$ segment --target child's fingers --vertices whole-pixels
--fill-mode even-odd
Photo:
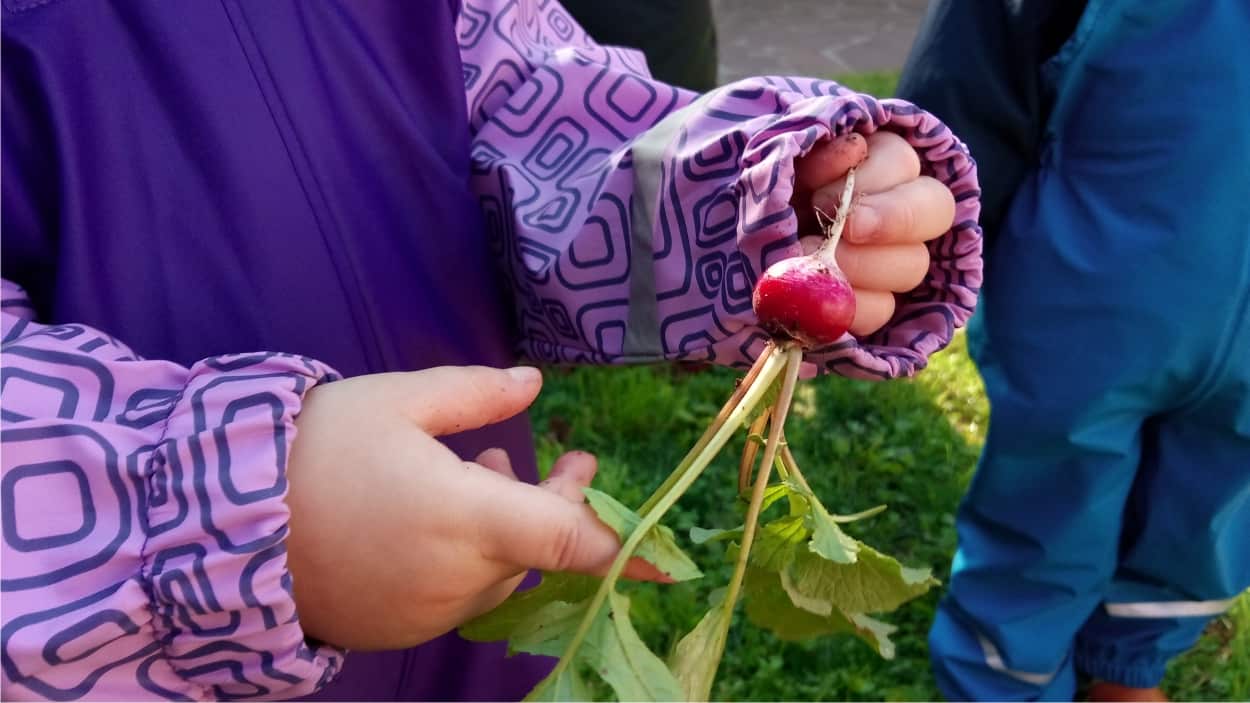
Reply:
[[[536,495],[533,486],[517,483],[509,487],[493,485],[488,491],[500,491],[492,502],[509,504],[505,512],[490,508],[483,512],[482,534],[488,539],[482,551],[503,563],[506,575],[508,565],[552,571],[572,571],[603,575],[619,550],[620,541],[614,530],[600,520],[586,503],[582,489],[589,486],[597,470],[596,458],[587,452],[573,451],[562,455],[554,464],[547,480],[540,485]],[[639,558],[631,558],[623,572],[624,577],[636,580],[671,582],[670,578],[649,563]]]
[[[564,474],[564,487],[554,478],[541,488],[523,483],[481,485],[478,499],[483,503],[474,512],[481,517],[477,525],[478,547],[480,554],[500,564],[499,579],[515,574],[515,569],[538,569],[546,571],[565,571],[601,575],[605,573],[620,550],[621,542],[614,530],[599,519],[589,505],[571,500],[570,489],[581,482]],[[634,558],[623,572],[627,577],[642,580],[668,580],[654,567]]]
[[[582,489],[590,485],[597,471],[597,461],[593,454],[574,450],[559,457],[553,465],[547,479],[541,483],[542,487],[571,501],[580,504],[586,500]]]
[[[898,244],[924,242],[940,236],[952,226],[955,213],[954,197],[945,185],[931,177],[920,177],[884,192],[865,195],[856,200],[847,223],[845,234],[846,240],[861,244]]]
[[[853,288],[876,291],[906,292],[911,290],[922,282],[929,268],[929,253],[924,244],[866,245],[856,244],[842,239],[837,246],[835,259]]]
[[[554,464],[547,480],[543,482],[543,487],[564,497],[572,502],[580,504],[585,502],[585,496],[582,489],[590,485],[597,471],[597,459],[590,453],[579,451],[571,451],[558,458]],[[650,563],[638,558],[632,558],[626,565],[623,576],[630,579],[652,581],[670,581],[667,577]]]
[[[856,170],[855,189],[857,193],[874,193],[886,191],[920,176],[920,159],[914,148],[900,136],[891,132],[879,131],[867,137],[868,154],[866,159]],[[822,183],[812,195],[812,206],[831,216],[836,212],[845,183],[844,174],[840,174],[836,179]]]
[[[476,463],[490,470],[509,478],[516,480],[517,478],[512,468],[510,458],[505,450],[498,448],[490,448],[480,453],[475,459]]]
[[[443,366],[412,372],[369,376],[379,386],[379,395],[389,398],[421,428],[432,436],[453,434],[497,423],[514,416],[523,411],[533,402],[542,386],[541,372],[531,367],[500,369],[481,366]]]
[[[820,188],[831,181],[843,177],[849,169],[863,162],[869,151],[868,143],[863,136],[857,133],[851,133],[816,144],[808,154],[795,162],[796,186],[801,190],[811,191]]]
[[[894,293],[877,291],[856,289],[856,312],[850,328],[851,334],[858,337],[863,337],[874,333],[886,324],[893,315],[895,307]]]

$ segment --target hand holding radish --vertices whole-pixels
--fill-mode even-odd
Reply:
[[[951,229],[956,205],[950,191],[938,179],[920,175],[920,158],[902,137],[882,130],[866,137],[853,133],[819,144],[796,163],[796,185],[792,203],[798,215],[801,240],[805,254],[814,254],[825,240],[819,213],[826,214],[825,223],[836,216],[848,170],[855,167],[854,200],[845,228],[845,235],[836,244],[836,263],[854,291],[854,314],[849,329],[856,336],[866,336],[882,328],[894,313],[895,294],[909,291],[921,283],[929,267],[929,255],[925,243]]]
[[[426,641],[499,604],[515,590],[527,568],[603,573],[619,551],[619,538],[585,505],[582,491],[595,475],[596,463],[592,455],[573,451],[558,459],[542,487],[518,482],[502,449],[485,450],[474,462],[464,462],[434,437],[499,422],[528,408],[541,387],[541,377],[535,369],[500,370],[482,367],[441,367],[423,371],[358,377],[314,388],[306,396],[288,466],[290,521],[288,560],[301,624],[309,636],[352,649],[398,649]],[[660,574],[643,560],[633,560],[625,575],[653,579]]]
[[[597,582],[546,573],[541,584],[460,628],[461,637],[483,641],[508,639],[510,650],[561,656],[553,671],[531,691],[526,700],[564,700],[589,698],[585,674],[592,671],[613,688],[620,700],[708,700],[739,601],[746,600],[746,618],[788,640],[834,633],[853,633],[885,657],[892,657],[891,626],[869,615],[890,611],[938,584],[927,569],[909,568],[844,533],[839,525],[873,516],[885,506],[850,515],[833,515],[814,494],[784,438],[783,429],[807,351],[832,344],[847,333],[869,335],[887,323],[894,312],[894,296],[922,283],[930,261],[925,242],[951,229],[955,198],[938,180],[920,175],[920,157],[901,137],[881,131],[867,138],[854,133],[817,146],[797,164],[793,206],[798,213],[804,254],[772,263],[757,280],[751,301],[760,325],[773,336],[719,413],[670,475],[636,511],[597,491],[586,491],[593,510],[620,535],[623,545],[604,576]],[[691,530],[691,540],[727,539],[726,558],[735,564],[729,582],[709,596],[710,610],[675,644],[666,662],[649,649],[629,622],[630,596],[617,590],[617,582],[640,553],[675,580],[693,580],[705,576],[678,545],[675,533],[659,522],[708,467],[733,434],[749,426],[739,470],[739,495],[747,504],[740,527]],[[765,516],[768,507],[781,501],[788,509]]]

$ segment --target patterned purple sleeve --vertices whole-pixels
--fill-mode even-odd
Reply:
[[[849,336],[808,356],[816,369],[861,378],[905,377],[924,367],[929,355],[945,346],[973,312],[981,280],[979,197],[975,166],[964,145],[935,117],[901,100],[878,100],[824,80],[765,77],[736,82],[701,96],[653,81],[637,52],[594,44],[556,2],[529,0],[465,0],[458,27],[471,123],[473,178],[495,250],[516,296],[525,353],[540,360],[605,363],[694,358],[740,366],[759,353],[765,340],[750,305],[757,275],[774,261],[799,254],[796,216],[790,205],[796,160],[823,139],[853,131],[868,134],[883,128],[902,135],[919,151],[924,171],[950,187],[957,201],[955,225],[930,245],[931,266],[924,284],[899,298],[892,322],[868,339]]]
[[[285,461],[294,433],[293,417],[307,388],[336,376],[330,368],[302,357],[273,354],[214,357],[186,369],[168,362],[141,360],[122,343],[83,325],[38,325],[21,289],[4,280],[0,406],[2,414],[3,603],[2,663],[5,698],[198,700],[306,695],[335,676],[343,652],[306,643],[296,617],[284,547],[287,524]]]

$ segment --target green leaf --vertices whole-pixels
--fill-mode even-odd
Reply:
[[[686,581],[701,578],[703,573],[686,553],[677,545],[675,536],[671,529],[662,525],[657,525],[640,544],[634,555],[654,565],[663,572],[676,581]]]
[[[855,636],[867,643],[883,658],[889,659],[894,657],[894,646],[889,637],[896,627],[858,614],[847,615],[829,606],[827,614],[821,615],[795,605],[789,598],[778,574],[754,567],[749,567],[744,591],[747,618],[755,625],[771,631],[780,639],[794,641],[834,634],[847,634]]]
[[[685,701],[708,701],[720,659],[718,655],[724,651],[729,623],[726,622],[726,611],[717,600],[692,631],[683,637],[677,645],[670,659],[670,667],[682,687]],[[721,600],[725,597],[722,591]]]
[[[782,498],[790,496],[792,492],[792,487],[786,483],[778,483],[776,484],[771,484],[765,488],[764,496],[761,505],[761,513],[766,510],[774,503]]]
[[[690,528],[689,537],[694,544],[703,544],[712,541],[720,541],[735,538],[740,536],[743,530],[743,526],[739,526],[731,529],[713,529],[697,527]]]
[[[789,506],[789,513],[793,516],[802,516],[808,514],[811,510],[813,504],[819,505],[819,501],[812,495],[794,483],[787,482],[781,485],[785,488]]]
[[[830,514],[831,519],[835,522],[840,523],[848,523],[857,521],[872,517],[885,511],[887,507],[884,503],[873,507],[850,515]]]
[[[751,549],[750,560],[753,565],[769,570],[779,571],[788,567],[795,557],[799,547],[805,542],[809,534],[804,517],[800,515],[781,518],[772,521],[759,528]]]
[[[460,636],[473,641],[493,641],[511,639],[517,631],[533,631],[543,622],[542,617],[551,613],[540,615],[546,606],[556,603],[570,604],[581,602],[592,596],[599,584],[599,579],[591,576],[565,573],[544,573],[539,585],[524,591],[516,592],[496,608],[463,625],[460,629]],[[517,647],[513,642],[509,651],[529,651]]]
[[[635,631],[629,618],[629,598],[612,590],[609,594],[611,615],[607,624],[597,629],[597,648],[600,653],[594,665],[599,674],[614,690],[619,701],[670,701],[683,700],[682,687],[662,660],[649,650]]]
[[[682,699],[681,687],[662,660],[647,648],[629,621],[629,598],[610,590],[608,606],[595,615],[585,637],[563,669],[554,671],[529,693],[527,700],[587,700],[592,696],[580,673],[583,668],[592,669],[614,689],[619,700],[662,701]],[[514,596],[498,608],[461,628],[462,637],[478,640],[509,639],[510,651],[552,656],[563,656],[589,607],[596,581],[587,577],[573,577],[563,574],[547,574],[538,587]],[[586,589],[582,579],[588,580],[592,588]],[[564,601],[564,597],[578,598],[574,602]]]
[[[875,649],[884,659],[893,659],[895,654],[895,647],[889,636],[897,631],[898,627],[863,614],[853,614],[848,617],[856,627],[858,635],[870,644],[875,644]]]
[[[689,557],[676,543],[675,535],[670,528],[657,524],[639,543],[634,555],[650,563],[676,581],[685,581],[700,578],[703,574]],[[641,523],[641,517],[607,493],[589,487],[582,489],[599,519],[616,531],[623,543]]]
[[[828,601],[806,595],[795,589],[791,578],[789,569],[785,569],[779,572],[780,581],[782,588],[789,597],[792,604],[797,607],[817,615],[826,616],[831,615],[834,609],[833,604]]]
[[[510,651],[559,657],[563,655],[585,614],[590,600],[584,600],[576,603],[551,602],[534,612],[532,617],[519,624],[509,637]],[[607,613],[601,613],[598,618],[605,618]]]
[[[812,531],[812,539],[809,545],[811,551],[831,561],[842,564],[851,564],[855,562],[860,548],[859,542],[845,534],[827,511],[820,504],[815,504],[807,516],[807,525]]]
[[[758,626],[769,630],[783,640],[796,641],[836,633],[850,633],[854,629],[847,620],[838,613],[834,616],[822,616],[797,607],[791,602],[781,584],[777,573],[751,566],[748,569],[744,585],[745,612],[749,621]]]
[[[858,559],[852,564],[835,563],[812,551],[797,553],[789,568],[793,591],[812,599],[828,601],[837,609],[847,613],[874,613],[887,612],[924,593],[939,583],[927,569],[912,569],[903,567],[898,561],[860,542]]]
[[[627,539],[633,531],[641,522],[641,518],[632,510],[608,494],[593,488],[585,487],[583,492],[592,508],[600,520],[616,531],[622,540]]]

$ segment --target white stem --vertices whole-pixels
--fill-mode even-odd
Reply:
[[[819,255],[832,257],[842,234],[852,206],[852,200],[855,178],[855,169],[853,166],[847,173],[844,188],[840,198],[837,212],[827,230],[827,236],[818,253]]]

